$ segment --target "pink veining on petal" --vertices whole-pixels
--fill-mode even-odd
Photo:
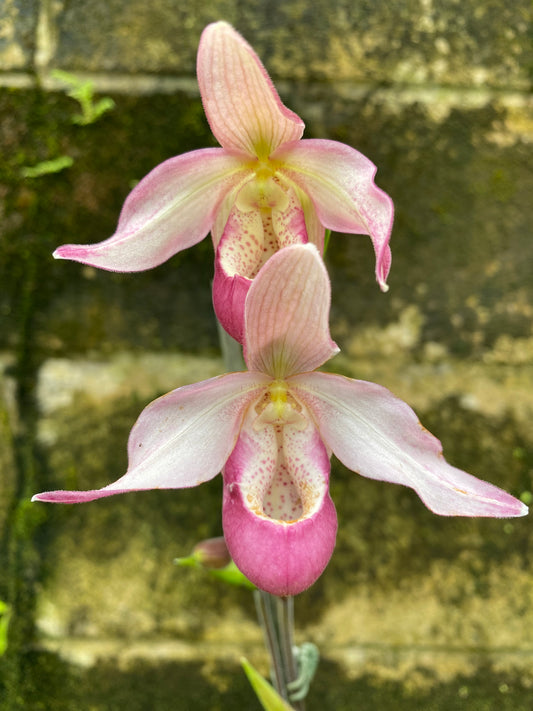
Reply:
[[[140,271],[152,268],[162,263],[178,252],[196,243],[205,237],[211,228],[221,202],[234,185],[241,181],[246,172],[241,161],[219,148],[197,150],[168,160],[155,168],[134,188],[125,201],[115,234],[105,241],[91,245],[63,245],[54,252],[54,257],[72,260],[104,269],[121,272]]]
[[[386,281],[390,269],[391,257],[389,243],[394,214],[393,202],[388,195],[375,185],[374,178],[377,169],[369,159],[351,147],[335,141],[319,139],[306,139],[281,146],[272,156],[273,160],[280,161],[283,165],[280,172],[309,195],[313,202],[319,218],[325,227],[341,232],[370,235],[376,256],[376,278],[382,290],[387,290]]]
[[[448,464],[442,454],[441,442],[421,425],[412,409],[381,386],[363,381],[351,380],[342,376],[315,372],[291,378],[289,382],[291,388],[312,412],[325,443],[347,467],[366,477],[404,485],[414,489],[428,508],[439,515],[462,516],[514,517],[525,515],[528,509],[522,502],[497,487]]]
[[[328,492],[328,483],[330,466],[327,451],[310,419],[303,428],[289,424],[256,426],[253,421],[257,414],[250,407],[237,444],[224,469],[223,525],[225,538],[232,558],[241,571],[260,588],[276,595],[295,595],[313,584],[326,567],[335,546],[337,523],[335,509]]]
[[[251,157],[265,158],[282,143],[299,139],[303,134],[304,124],[296,114],[284,106],[265,69],[252,47],[226,22],[221,21],[208,25],[204,30],[200,40],[197,59],[197,73],[204,109],[213,134],[224,148],[244,153]]]
[[[237,440],[243,415],[248,404],[262,392],[268,380],[260,375],[247,372],[224,375],[175,390],[157,399],[144,409],[131,431],[128,443],[128,472],[113,483],[98,490],[76,492],[70,491],[56,491],[40,493],[33,500],[67,503],[79,503],[129,491],[183,488],[195,486],[214,477],[223,467]]]
[[[248,368],[269,374],[274,378],[284,378],[296,373],[313,370],[337,353],[339,349],[331,339],[329,331],[330,283],[323,262],[315,246],[309,244],[286,247],[272,256],[261,270],[250,288],[245,307],[245,334],[244,355]]]

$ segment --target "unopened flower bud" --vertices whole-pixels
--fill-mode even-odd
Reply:
[[[199,543],[194,547],[192,555],[201,565],[209,569],[220,569],[225,567],[232,561],[226,545],[224,537],[214,537],[216,538],[207,539]]]

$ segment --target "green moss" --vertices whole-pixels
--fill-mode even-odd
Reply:
[[[71,125],[72,101],[63,94],[0,90],[0,113],[4,117],[0,139],[5,157],[0,167],[0,198],[5,216],[0,251],[0,276],[4,285],[0,299],[0,306],[8,321],[0,336],[0,347],[12,347],[24,337],[20,334],[21,310],[33,312],[32,350],[37,354],[97,348],[114,349],[128,346],[154,349],[173,347],[196,351],[216,348],[216,334],[210,298],[209,282],[212,271],[212,249],[207,241],[159,268],[158,274],[126,275],[103,274],[77,265],[54,262],[50,255],[55,247],[65,242],[95,243],[113,234],[122,204],[132,185],[164,159],[189,150],[214,144],[199,101],[181,94],[151,97],[116,97],[116,109],[88,127]],[[54,159],[59,155],[68,155],[75,161],[69,171],[21,180],[21,169]],[[31,274],[37,280],[28,292]],[[79,288],[80,274],[84,280],[84,289]]]

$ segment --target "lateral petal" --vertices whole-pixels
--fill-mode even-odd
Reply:
[[[334,549],[337,526],[335,509],[328,490],[330,465],[328,455],[315,427],[310,420],[303,429],[291,425],[254,427],[254,413],[251,407],[248,412],[238,441],[224,469],[223,527],[226,542],[231,555],[238,568],[258,587],[276,595],[294,595],[304,590],[316,581],[326,566]]]
[[[278,380],[294,374],[313,370],[337,353],[339,349],[331,339],[329,331],[330,285],[328,274],[316,247],[310,244],[286,246],[271,257],[260,271],[249,290],[245,307],[245,333],[244,356],[249,369],[267,373]]]
[[[307,139],[281,146],[272,156],[272,160],[282,163],[279,172],[295,183],[311,197],[320,220],[325,227],[341,232],[370,235],[376,256],[376,278],[382,290],[387,290],[386,280],[390,269],[391,256],[389,244],[394,212],[392,199],[373,183],[377,168],[369,159],[351,147],[336,141],[320,139]]]
[[[267,158],[272,151],[285,142],[300,139],[305,125],[296,114],[284,106],[263,65],[250,45],[228,23],[221,21],[208,25],[204,30],[200,40],[197,58],[197,75],[205,112],[213,134],[224,148],[234,150],[252,157]]]
[[[414,489],[428,508],[439,515],[510,517],[526,515],[528,509],[523,503],[497,487],[450,465],[444,460],[440,441],[422,427],[412,409],[381,386],[368,382],[352,380],[341,376],[322,373],[311,373],[289,379],[288,385],[313,413],[324,442],[347,467],[366,477],[405,485]]]
[[[63,245],[54,252],[54,257],[72,260],[104,269],[122,272],[142,271],[157,266],[178,252],[199,242],[210,230],[221,202],[228,191],[241,180],[245,170],[241,161],[218,147],[194,151],[169,159],[155,168],[134,188],[125,201],[115,234],[106,240],[93,245]]]
[[[185,488],[195,486],[214,477],[222,469],[236,442],[244,413],[248,404],[260,394],[268,381],[260,375],[246,372],[220,376],[195,384],[179,388],[157,399],[144,409],[131,431],[128,443],[128,472],[113,483],[98,490],[82,491],[54,491],[37,494],[32,500],[63,503],[80,503],[116,494],[140,490]]]

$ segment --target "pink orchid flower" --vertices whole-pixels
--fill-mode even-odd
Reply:
[[[272,256],[252,283],[246,300],[244,353],[248,371],[223,375],[169,392],[146,407],[131,431],[128,447],[129,465],[126,475],[102,489],[87,491],[53,491],[36,495],[33,500],[68,503],[78,503],[136,490],[185,488],[198,485],[223,471],[223,527],[228,549],[237,566],[255,585],[276,595],[297,594],[312,584],[324,570],[334,549],[337,525],[335,509],[328,488],[332,451],[347,467],[367,477],[412,487],[431,510],[442,515],[509,517],[526,515],[527,506],[502,490],[449,465],[443,458],[440,442],[420,425],[414,412],[384,388],[375,384],[313,370],[339,351],[329,334],[330,283],[325,267],[314,245],[291,245]]]
[[[226,22],[217,22],[205,27],[200,42],[197,61],[198,82],[207,118],[213,133],[222,147],[197,150],[167,160],[150,172],[130,193],[123,207],[115,235],[95,245],[64,245],[55,251],[54,256],[114,271],[140,271],[156,267],[176,253],[199,242],[211,231],[216,257],[213,297],[218,319],[233,336],[242,343],[245,296],[252,280],[271,254],[288,244],[312,242],[322,251],[325,228],[342,232],[371,235],[376,257],[376,278],[384,291],[390,266],[389,240],[393,217],[392,200],[373,183],[376,168],[371,161],[349,146],[330,140],[300,140],[305,124],[282,103],[263,65],[249,44]]]

